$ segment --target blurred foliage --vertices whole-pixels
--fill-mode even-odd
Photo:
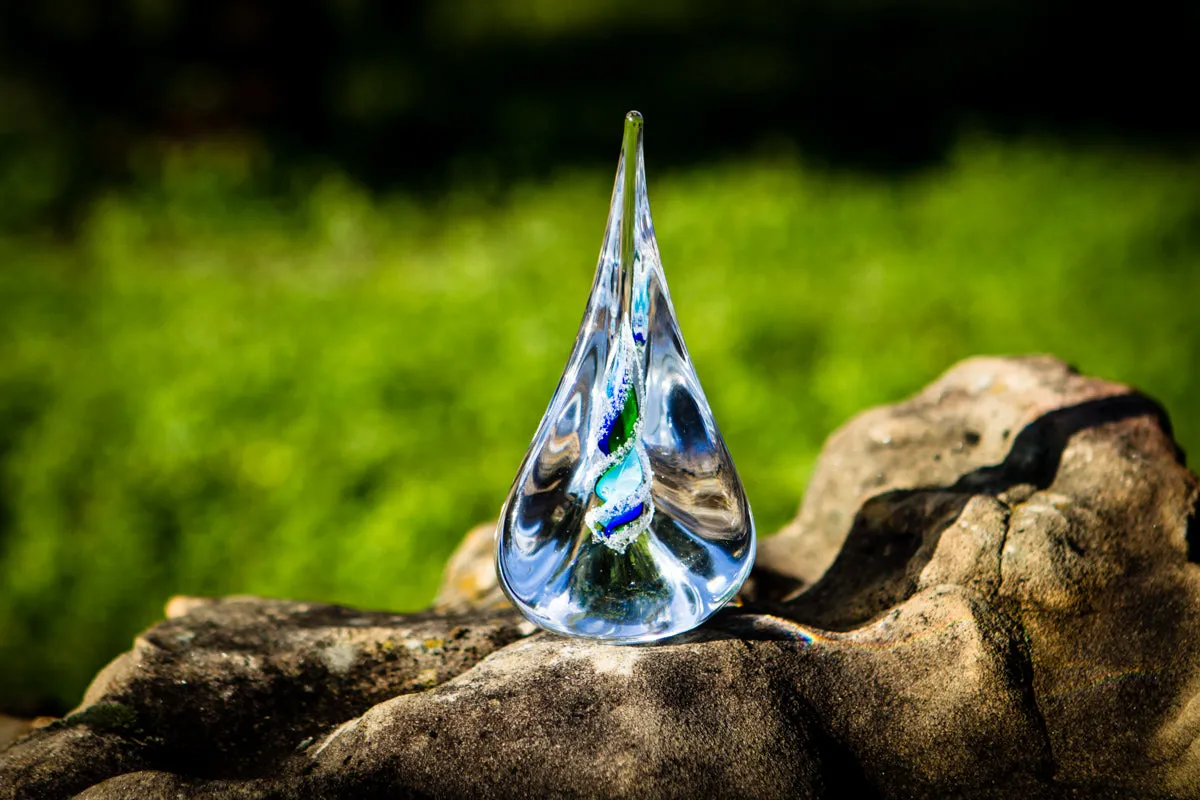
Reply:
[[[0,690],[0,708],[69,708],[92,673],[157,616],[169,594],[248,592],[398,609],[415,609],[430,600],[443,561],[467,527],[495,515],[565,362],[583,307],[606,213],[612,165],[522,181],[498,195],[466,182],[431,199],[401,192],[377,196],[337,171],[298,180],[280,199],[259,149],[229,143],[165,148],[131,187],[106,191],[88,206],[71,241],[31,231],[0,237]],[[1135,383],[1166,403],[1185,447],[1200,448],[1200,327],[1200,160],[1105,147],[1078,148],[1037,141],[966,140],[943,164],[894,178],[817,166],[784,151],[663,174],[657,155],[673,146],[648,118],[650,187],[661,249],[684,334],[765,533],[790,519],[823,439],[852,413],[916,390],[958,359],[976,353],[1050,351],[1093,373]],[[615,162],[619,112],[605,128]]]

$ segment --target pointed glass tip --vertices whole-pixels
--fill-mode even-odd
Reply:
[[[635,110],[627,113],[625,117],[624,132],[622,143],[622,157],[628,159],[636,158],[644,122],[642,115]]]
[[[673,309],[654,234],[641,149],[642,115],[633,110],[626,115],[622,148],[599,264],[572,354],[507,498],[497,529],[497,570],[505,592],[525,616],[543,628],[566,634],[623,643],[650,642],[693,629],[736,595],[754,563],[755,533],[749,503],[688,355]]]

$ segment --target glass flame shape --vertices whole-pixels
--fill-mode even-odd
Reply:
[[[539,626],[563,634],[626,643],[649,642],[693,629],[733,597],[749,573],[756,552],[754,525],[744,490],[689,358],[667,288],[650,215],[642,151],[642,116],[632,111],[626,117],[624,137],[601,254],[584,317],[568,363],[516,477],[500,516],[496,540],[497,569],[503,590],[524,615]]]

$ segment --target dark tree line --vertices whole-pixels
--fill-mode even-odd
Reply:
[[[1049,0],[1043,2],[920,0],[688,3],[648,12],[621,0],[588,3],[588,21],[555,32],[528,30],[479,15],[490,3],[366,0],[52,0],[43,3],[5,0],[0,5],[0,165],[37,157],[53,161],[65,202],[129,177],[131,155],[142,142],[225,135],[255,142],[284,164],[331,161],[371,186],[429,187],[449,177],[503,180],[569,163],[610,163],[622,113],[635,105],[652,121],[658,164],[685,164],[779,139],[795,143],[816,158],[878,168],[901,168],[935,159],[964,126],[1009,133],[1033,131],[1087,135],[1168,145],[1193,142],[1200,130],[1193,116],[1200,36],[1200,6],[1159,0],[1110,7]]]

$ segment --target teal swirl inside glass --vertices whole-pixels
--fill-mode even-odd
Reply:
[[[504,504],[497,532],[497,569],[503,589],[524,615],[541,627],[564,634],[625,643],[650,642],[693,629],[731,599],[744,581],[754,561],[755,535],[751,512],[741,483],[688,356],[668,292],[651,221],[642,151],[642,116],[632,111],[626,118],[625,133],[600,260],[585,313],[570,359]]]

